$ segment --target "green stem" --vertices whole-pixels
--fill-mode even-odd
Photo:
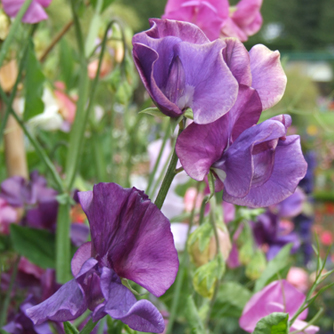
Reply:
[[[180,263],[180,269],[176,279],[175,285],[175,289],[173,295],[173,299],[171,308],[169,316],[167,330],[166,329],[166,334],[170,334],[171,333],[176,316],[179,299],[183,279],[185,271],[188,253],[187,252],[187,245],[185,245],[185,247]],[[193,204],[193,208],[191,212],[188,230],[187,232],[187,236],[186,240],[188,240],[193,225],[196,206],[198,196],[200,187],[200,182],[198,182],[196,187],[197,191]]]
[[[310,326],[314,324],[320,317],[323,312],[323,308],[321,308],[317,313],[305,326],[305,327],[300,330],[295,330],[297,331],[290,332],[290,334],[305,333],[304,331]]]
[[[94,323],[92,320],[93,319],[90,319],[85,326],[80,332],[79,334],[90,334],[91,332],[97,324],[97,322]]]
[[[0,320],[0,328],[4,326],[7,318],[7,313],[11,298],[11,295],[16,277],[17,275],[18,267],[21,257],[22,256],[18,256],[14,264],[9,286],[7,291],[3,306],[1,313]]]
[[[173,145],[173,153],[166,173],[160,188],[159,192],[155,201],[155,204],[160,210],[162,207],[165,199],[171,184],[176,174],[175,171],[178,159],[175,148],[175,145]],[[182,131],[184,127],[183,120],[179,123],[179,128],[178,137]]]
[[[87,62],[85,58],[84,51],[80,49],[84,47],[80,38],[81,34],[81,28],[76,14],[74,10],[73,0],[72,1],[72,9],[75,27],[76,27],[78,41],[80,52],[82,51],[80,65],[80,75],[79,98],[77,106],[77,110],[75,119],[71,133],[70,143],[67,157],[66,170],[66,177],[68,190],[72,187],[78,167],[80,155],[84,138],[84,133],[91,109],[93,105],[96,93],[104,52],[106,47],[106,43],[108,35],[108,31],[115,21],[111,21],[107,26],[104,36],[99,61],[98,68],[93,82],[89,99],[88,107],[85,109],[88,84],[87,66]]]
[[[25,13],[29,7],[33,0],[26,0],[20,9],[12,25],[11,26],[9,33],[4,42],[1,49],[0,54],[0,69],[6,56],[10,46],[17,32],[18,27]]]
[[[58,283],[65,283],[72,278],[70,267],[71,250],[70,233],[70,226],[71,222],[70,215],[70,206],[69,202],[64,204],[59,204],[57,220],[56,239],[56,278]]]
[[[154,165],[154,167],[152,171],[149,176],[148,184],[146,190],[146,194],[149,194],[151,188],[153,183],[154,177],[155,176],[159,165],[161,160],[162,154],[164,150],[166,143],[170,135],[170,131],[171,125],[169,121],[166,128],[164,136],[157,159]]]

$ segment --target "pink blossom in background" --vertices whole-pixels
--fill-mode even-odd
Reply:
[[[300,291],[304,293],[307,291],[309,285],[309,281],[308,274],[303,268],[293,267],[291,267],[288,273],[287,277],[287,281]]]
[[[247,41],[248,37],[258,32],[262,24],[262,17],[260,13],[260,9],[262,4],[262,0],[242,0],[234,7],[230,7],[228,0],[169,0],[166,5],[165,12],[162,18],[171,19],[189,22],[196,24],[207,36],[210,40],[214,40],[220,37],[235,37],[242,41]]]
[[[195,187],[192,187],[188,188],[185,194],[184,199],[185,211],[187,212],[191,212],[194,206],[194,203],[196,199],[195,207],[196,209],[200,209],[201,205],[202,202],[204,197],[202,193],[198,193]]]
[[[5,199],[0,198],[0,233],[5,234],[9,234],[9,224],[16,222],[18,219],[18,212],[4,200]]]
[[[275,281],[268,285],[260,291],[254,294],[245,307],[239,322],[240,327],[246,331],[252,333],[254,330],[258,321],[274,312],[283,312],[289,314],[289,319],[291,319],[305,300],[304,294],[296,289],[295,287],[285,280]],[[297,318],[290,328],[290,332],[304,328],[308,324],[302,320],[306,319],[308,311],[306,308]],[[319,327],[310,325],[302,333],[313,334],[319,331]]]
[[[71,124],[74,122],[75,115],[76,111],[76,104],[73,99],[68,96],[65,92],[66,87],[64,83],[62,82],[55,82],[54,85],[56,89],[54,90],[54,94],[57,100],[59,106],[59,110],[65,120],[66,121]]]
[[[222,27],[221,32],[222,36],[227,37],[234,37],[238,38],[241,42],[247,41],[248,37],[253,35],[259,31],[262,25],[262,18],[260,10],[262,4],[262,0],[242,0],[236,5],[235,9],[231,9],[230,17],[225,21]]]
[[[196,24],[200,28],[201,28],[210,40],[214,40],[219,38],[222,25],[228,19],[229,13],[229,4],[227,0],[168,0],[165,10],[165,14],[161,17],[163,18],[189,22]]]
[[[33,24],[49,18],[45,11],[44,8],[48,7],[53,0],[33,0],[31,4],[22,19],[22,22],[27,23]],[[2,0],[3,8],[6,14],[12,18],[16,17],[25,0]]]

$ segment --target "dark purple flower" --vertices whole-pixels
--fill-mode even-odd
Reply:
[[[42,303],[26,311],[35,324],[40,324],[47,320],[60,321],[67,321],[75,319],[83,313],[87,308],[93,311],[93,321],[97,321],[108,313],[112,318],[121,320],[135,330],[161,333],[164,329],[164,319],[152,303],[146,300],[137,301],[131,291],[122,284],[120,277],[129,279],[139,284],[156,296],[160,296],[173,284],[178,268],[178,261],[177,252],[175,248],[169,222],[143,192],[136,189],[124,189],[116,184],[101,183],[94,186],[93,191],[79,192],[79,200],[88,218],[90,224],[92,241],[84,244],[79,248],[72,260],[72,272],[75,278],[62,286],[55,294]]]
[[[25,180],[23,177],[17,176],[12,177],[2,182],[1,185],[0,197],[7,201],[11,205],[15,207],[24,207],[26,210],[26,215],[24,223],[35,228],[45,228],[53,231],[56,223],[58,208],[58,203],[56,197],[58,193],[53,188],[48,188],[46,179],[36,171],[35,171],[30,174],[30,181]]]
[[[287,115],[280,115],[252,127],[249,122],[253,123],[251,111],[253,105],[252,100],[247,99],[247,103],[232,111],[214,123],[201,126],[193,123],[182,132],[177,141],[176,152],[187,174],[196,180],[201,181],[212,169],[216,175],[216,190],[224,189],[223,199],[228,202],[251,207],[265,207],[282,201],[294,192],[301,178],[305,175],[307,166],[302,154],[299,136],[295,135],[286,137],[286,132],[291,123],[291,118]]]
[[[157,106],[166,115],[172,117],[178,117],[188,108],[193,109],[194,123],[205,124],[213,122],[228,112],[235,103],[238,92],[238,84],[223,58],[223,51],[227,45],[222,39],[211,42],[199,28],[191,23],[168,20],[150,19],[151,29],[137,34],[133,38],[133,55],[136,66],[146,89]]]
[[[266,213],[259,215],[256,222],[251,224],[256,242],[259,246],[268,245],[267,258],[269,260],[273,259],[284,246],[290,243],[294,244],[291,251],[293,253],[297,251],[300,246],[300,240],[297,234],[289,231],[285,231],[284,227],[280,223],[279,216],[278,216],[268,211]]]
[[[301,188],[297,187],[295,192],[284,200],[276,205],[272,207],[270,207],[270,210],[277,214],[277,215],[281,217],[292,218],[296,216],[302,212],[303,206],[307,199],[305,194]]]
[[[32,320],[25,314],[25,311],[36,304],[34,297],[31,294],[21,305],[14,319],[2,328],[7,332],[11,334],[51,334],[53,333],[50,328],[49,324],[47,322],[37,325],[33,324]]]

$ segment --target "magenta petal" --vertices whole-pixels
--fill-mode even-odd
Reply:
[[[260,9],[262,4],[262,0],[241,0],[237,5],[237,10],[233,13],[232,18],[234,22],[244,30],[247,35],[252,35],[256,33],[260,29],[262,21],[262,18],[260,13]]]
[[[51,1],[49,0],[33,0],[31,4],[22,19],[22,22],[33,24],[49,18],[43,8],[49,5]],[[18,13],[24,2],[24,0],[3,0],[2,2],[4,10],[9,17],[15,17]]]
[[[305,299],[305,296],[284,279],[280,281],[274,281],[262,290],[253,295],[244,308],[241,318],[239,320],[240,327],[246,331],[251,333],[255,329],[256,325],[259,320],[275,311],[283,310],[288,313],[290,318],[294,315]],[[302,318],[306,317],[307,311],[302,312]],[[283,288],[284,294],[283,296],[282,288]]]
[[[287,81],[287,78],[281,65],[280,60],[280,55],[278,51],[272,51],[263,45],[257,44],[249,51],[251,69],[253,78],[252,87],[256,89],[261,99],[264,110],[274,106],[282,97],[284,93]]]
[[[137,301],[131,291],[122,284],[119,278],[111,269],[104,267],[101,276],[101,287],[105,300],[103,311],[115,319],[119,319],[133,329],[139,331],[159,333],[163,332],[164,328],[164,321],[162,316],[153,304],[146,300]]]
[[[293,323],[290,328],[290,332],[300,330],[300,333],[298,334],[314,334],[320,330],[321,329],[317,326],[310,325],[305,329],[304,328],[307,326],[307,322],[305,322],[301,320],[296,319]],[[304,330],[302,332],[302,329],[304,329]]]
[[[202,181],[209,171],[212,164],[218,160],[222,155],[227,143],[227,138],[228,134],[227,131],[223,131],[226,126],[227,118],[227,114],[225,116],[210,124],[206,125],[200,125],[193,123],[186,128],[177,139],[176,148],[176,152],[184,169],[189,176],[198,181]]]
[[[61,322],[73,320],[83,314],[87,307],[84,295],[82,291],[77,283],[75,279],[73,279],[65,284],[54,294],[49,298],[43,302],[26,310],[27,315],[34,323],[38,325],[48,320],[57,321]]]
[[[294,192],[300,180],[305,176],[307,169],[307,164],[303,156],[301,149],[299,136],[293,135],[295,136],[288,136],[284,141],[280,139],[275,151],[275,161],[271,176],[270,177],[267,182],[258,187],[252,187],[247,195],[242,198],[238,198],[225,191],[222,198],[227,201],[235,204],[253,207],[264,207],[279,203]]]
[[[93,191],[82,192],[78,194],[81,205],[87,216],[90,224],[94,256],[106,266],[114,269],[119,276],[132,280],[144,287],[156,296],[162,295],[174,281],[178,268],[178,258],[168,220],[143,192],[136,189],[125,189],[114,183],[101,183],[94,186]]]

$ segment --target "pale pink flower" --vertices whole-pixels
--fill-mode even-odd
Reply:
[[[304,293],[307,291],[309,285],[309,281],[308,274],[304,269],[296,267],[291,267],[288,273],[287,277],[287,281],[300,291]]]

